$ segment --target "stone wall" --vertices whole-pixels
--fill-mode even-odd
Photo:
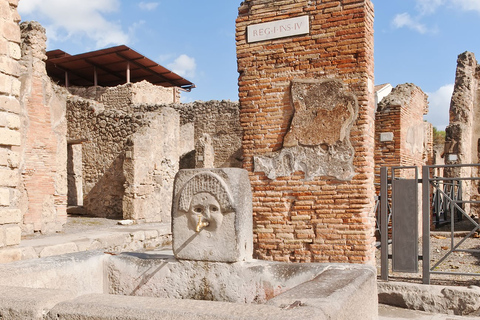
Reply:
[[[339,1],[335,0],[311,1],[304,0],[288,1],[246,0],[240,6],[236,26],[237,51],[239,78],[240,119],[244,131],[243,142],[244,166],[250,173],[253,195],[255,256],[261,259],[280,261],[374,263],[373,172],[374,125],[373,58],[373,4],[367,0]],[[310,26],[307,34],[248,43],[246,31],[248,26],[307,15]],[[295,29],[298,25],[284,25],[275,30]],[[261,33],[271,33],[273,29],[265,30]]]
[[[128,138],[149,122],[147,114],[109,110],[105,110],[103,104],[73,96],[68,101],[67,115],[68,127],[68,141],[81,141],[82,148],[83,178],[83,204],[88,215],[113,218],[122,218],[122,212],[125,178],[123,174],[123,163],[125,156],[125,144]]]
[[[146,81],[142,81],[135,83],[130,83],[113,87],[69,87],[68,89],[71,94],[87,99],[94,100],[103,103],[105,109],[109,109],[127,112],[131,110],[132,106],[140,104],[163,104],[178,103],[180,100],[180,89],[175,87],[165,87],[154,85]]]
[[[170,206],[165,200],[173,185],[173,176],[179,167],[180,159],[186,154],[195,154],[195,141],[205,134],[210,135],[215,152],[215,166],[240,166],[241,154],[241,129],[238,116],[238,104],[226,101],[197,102],[188,104],[132,104],[131,100],[120,99],[120,103],[111,101],[107,109],[103,103],[72,96],[68,103],[68,141],[81,143],[83,169],[83,205],[89,215],[117,218],[129,218],[141,221],[159,221],[159,214],[163,221],[168,221]],[[179,116],[178,121],[170,112],[164,113],[172,107]],[[162,205],[162,209],[153,207],[151,201]],[[76,184],[72,184],[72,192],[76,192]],[[193,160],[188,167],[196,166]],[[125,87],[121,86],[116,91],[122,91]],[[125,106],[121,103],[131,103]],[[118,110],[112,107],[118,105]]]
[[[20,165],[22,174],[22,185],[20,199],[20,205],[23,217],[23,231],[27,233],[37,232],[50,233],[60,231],[66,222],[67,188],[67,147],[66,140],[67,126],[65,117],[66,107],[66,92],[52,84],[46,72],[45,65],[46,39],[45,30],[38,22],[25,22],[21,24],[22,38],[22,53],[20,78],[22,85],[21,89],[22,121],[22,160]]]
[[[480,143],[480,114],[479,87],[480,67],[473,52],[464,52],[458,56],[456,74],[455,84],[450,106],[450,122],[446,129],[446,141],[444,151],[445,164],[464,164],[479,163]],[[478,177],[478,172],[477,168],[464,167],[462,168],[445,168],[444,173],[446,177]],[[463,200],[480,200],[478,182],[463,181]],[[479,214],[480,210],[475,204],[472,204],[472,213]],[[469,211],[469,204],[465,204],[468,213]]]
[[[20,148],[22,142],[21,133],[21,107],[19,101],[21,83],[18,78],[20,74],[19,60],[21,56],[20,44],[21,40],[19,25],[20,17],[17,12],[17,0],[0,0],[0,10],[2,14],[0,20],[0,28],[3,32],[0,37],[0,153],[0,247],[19,244],[21,235],[20,224],[22,220],[19,199],[20,173],[19,168],[21,155]]]
[[[179,159],[183,152],[179,147],[180,133],[180,118],[178,112],[171,108],[166,107],[160,109],[152,117],[148,126],[142,128],[128,138],[123,169],[125,178],[125,194],[123,198],[123,218],[142,222],[166,222],[171,220],[171,208],[174,178],[179,168]]]
[[[170,106],[179,111],[181,118],[181,122],[182,126],[192,122],[194,126],[194,141],[197,142],[206,134],[211,138],[214,151],[213,167],[217,168],[224,167],[242,167],[242,149],[241,141],[243,132],[239,117],[239,105],[237,102],[212,100],[207,102],[199,101],[183,104],[177,104]]]

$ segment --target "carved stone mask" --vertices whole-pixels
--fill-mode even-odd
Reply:
[[[210,231],[216,231],[222,223],[223,219],[223,215],[220,204],[217,200],[212,194],[205,192],[201,192],[194,195],[191,200],[189,211],[187,212],[188,222],[189,228],[199,232],[203,229]]]

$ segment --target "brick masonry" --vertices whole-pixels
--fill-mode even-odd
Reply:
[[[428,113],[428,106],[427,95],[417,86],[409,83],[399,85],[386,97],[379,103],[375,116],[375,172],[377,176],[380,174],[380,167],[385,166],[420,166],[432,164],[433,160],[433,149],[432,126],[423,120],[423,116]]]
[[[236,35],[239,78],[240,120],[243,130],[244,168],[250,172],[253,195],[255,256],[260,259],[299,262],[329,262],[374,263],[373,172],[374,125],[373,60],[373,4],[367,0],[322,1],[292,0],[281,1],[251,0],[242,2],[236,23]],[[293,79],[337,79],[343,83],[346,91],[355,95],[359,106],[358,114],[350,131],[350,140],[354,150],[354,175],[351,180],[342,181],[329,177],[318,177],[306,182],[304,172],[298,171],[288,176],[268,179],[263,172],[254,172],[254,156],[265,155],[281,150],[294,110],[291,101],[290,87]],[[279,39],[248,43],[246,37],[246,28],[250,25],[308,15],[311,29],[308,34]]]
[[[61,231],[67,217],[66,213],[67,197],[66,168],[67,153],[66,134],[67,126],[65,118],[66,106],[66,92],[52,84],[46,72],[45,65],[46,36],[44,28],[38,22],[25,22],[20,25],[22,40],[21,74],[20,79],[22,84],[21,99],[23,122],[22,132],[23,140],[23,158],[21,164],[22,183],[21,194],[21,206],[23,217],[22,229],[26,234],[35,232],[50,233]]]

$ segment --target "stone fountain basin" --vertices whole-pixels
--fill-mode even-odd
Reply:
[[[217,319],[377,319],[377,298],[375,269],[369,266],[340,264],[292,264],[255,260],[237,263],[226,263],[176,260],[170,251],[149,253],[128,253],[112,255],[101,252],[84,252],[0,265],[1,278],[0,283],[0,318],[7,319]]]

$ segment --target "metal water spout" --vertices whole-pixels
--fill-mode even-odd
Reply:
[[[204,218],[203,215],[198,215],[198,222],[195,229],[197,233],[201,231],[201,229],[205,228],[205,227],[209,226],[209,222],[208,221],[204,221],[203,218]]]

